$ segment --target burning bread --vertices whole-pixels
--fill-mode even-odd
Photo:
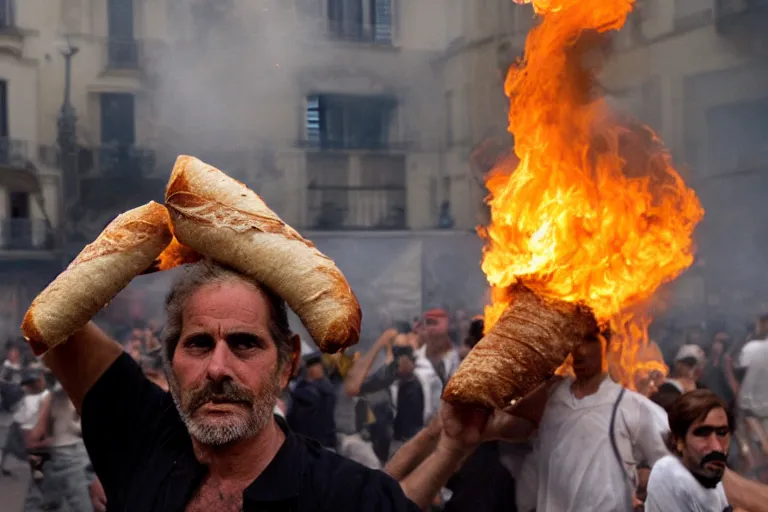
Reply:
[[[356,298],[345,278],[331,259],[325,256],[268,208],[257,194],[217,169],[191,156],[179,156],[176,162],[166,192],[166,206],[170,214],[174,233],[178,241],[197,252],[233,268],[265,285],[282,297],[299,317],[320,349],[326,352],[335,352],[358,342],[361,320],[361,311]]]
[[[442,398],[451,403],[502,409],[523,398],[548,379],[563,362],[579,340],[597,337],[600,333],[597,322],[589,307],[560,301],[543,299],[522,285],[516,285],[509,292],[514,298],[497,323],[470,352],[447,384]]]
[[[148,268],[170,242],[172,238],[167,210],[159,203],[151,202],[120,215],[109,224],[94,242],[86,246],[69,266],[35,298],[25,316],[21,328],[23,335],[30,343],[35,353],[39,355],[64,342],[76,331],[81,328],[102,308],[107,304],[136,276]]]

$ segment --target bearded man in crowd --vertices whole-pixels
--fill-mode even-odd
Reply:
[[[696,390],[681,395],[668,410],[669,428],[668,447],[672,454],[660,459],[653,468],[648,482],[645,508],[647,512],[675,511],[722,512],[731,510],[722,481],[726,468],[727,455],[733,423],[725,403],[710,390]]]

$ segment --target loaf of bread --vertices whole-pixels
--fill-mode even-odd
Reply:
[[[469,353],[447,384],[443,393],[443,399],[454,404],[479,406],[490,409],[504,409],[520,400],[546,381],[564,361],[577,343],[589,339],[597,339],[600,333],[596,319],[588,307],[561,301],[542,298],[525,286],[518,284],[509,290],[511,302],[498,321]]]
[[[177,160],[167,187],[165,202],[170,215],[174,234],[180,243],[197,252],[249,276],[281,296],[299,317],[321,351],[333,353],[358,342],[361,324],[361,311],[357,300],[345,278],[332,260],[318,251],[314,245],[281,220],[261,199],[257,194],[217,169],[193,157],[180,155]]]
[[[36,355],[40,355],[66,340],[76,331],[84,326],[94,315],[114,298],[136,276],[150,267],[172,239],[167,209],[154,201],[120,215],[109,224],[94,242],[86,246],[69,266],[35,298],[24,317],[21,329],[24,336],[31,345]]]

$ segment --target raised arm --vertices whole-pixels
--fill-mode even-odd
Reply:
[[[107,334],[94,323],[90,321],[87,325],[72,335],[68,341],[55,347],[44,355],[44,361],[51,370],[66,392],[78,411],[81,412],[83,400],[88,392],[104,373],[115,361],[123,351],[122,347],[116,342],[110,339]]]
[[[406,496],[422,509],[427,507],[441,489],[480,443],[488,441],[517,441],[527,439],[535,428],[534,424],[525,419],[515,417],[501,411],[494,411],[490,414],[485,411],[463,407],[457,408],[444,403],[438,417],[401,448],[386,467],[385,471],[398,480]]]
[[[44,359],[57,377],[79,411],[86,393],[121,353],[121,348],[89,320],[108,303],[138,275],[150,268],[172,239],[167,211],[162,205],[151,202],[121,215],[111,222],[94,242],[85,247],[71,264],[44,290],[33,301],[23,320],[22,332],[37,355],[45,354]]]
[[[369,372],[374,360],[379,352],[390,343],[391,343],[397,334],[397,330],[393,329],[386,330],[369,350],[362,356],[355,361],[344,381],[344,391],[349,396],[358,396],[361,392],[362,385]]]
[[[768,485],[767,485],[747,479],[727,468],[724,477],[722,481],[729,504],[736,509],[743,509],[752,512],[768,512]]]

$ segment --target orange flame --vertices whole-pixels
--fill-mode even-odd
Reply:
[[[161,254],[158,258],[157,263],[157,270],[162,271],[168,270],[181,265],[199,261],[202,257],[190,248],[182,244],[174,237],[171,242]]]
[[[667,370],[662,361],[649,361],[640,354],[648,344],[649,317],[637,312],[662,284],[675,278],[693,263],[692,232],[704,213],[696,196],[673,167],[667,150],[650,129],[610,111],[604,98],[598,94],[594,73],[604,56],[604,33],[622,27],[635,0],[533,0],[534,10],[543,17],[527,38],[524,59],[510,68],[504,90],[510,99],[509,130],[514,136],[515,155],[498,165],[485,181],[490,192],[491,224],[479,232],[488,240],[481,265],[492,287],[492,304],[486,308],[486,330],[492,328],[508,304],[505,289],[520,280],[540,295],[571,301],[583,301],[593,309],[599,321],[612,325],[609,359],[613,375],[630,388],[637,374]],[[522,4],[532,0],[514,0]]]

